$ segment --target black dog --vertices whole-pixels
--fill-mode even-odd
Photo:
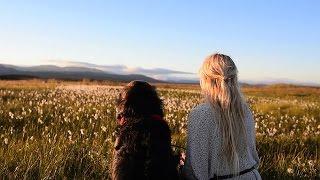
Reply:
[[[118,113],[117,117],[119,124],[119,130],[117,134],[117,139],[115,145],[115,149],[112,170],[112,179],[120,180],[135,179],[177,179],[178,177],[176,168],[178,160],[174,158],[171,147],[171,133],[168,125],[163,118],[163,107],[161,99],[158,96],[155,88],[146,82],[138,81],[133,81],[126,86],[120,94],[117,103],[117,109]]]

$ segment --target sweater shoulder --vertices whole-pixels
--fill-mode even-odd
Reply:
[[[198,113],[203,113],[207,111],[212,110],[212,109],[209,103],[202,103],[194,107],[191,111],[191,113],[196,113],[200,114]]]
[[[213,109],[209,103],[203,103],[201,104],[200,104],[193,108],[190,113],[190,116],[201,118],[209,118],[207,117],[213,118],[214,114],[214,113]]]
[[[209,103],[203,103],[198,105],[192,109],[189,115],[188,121],[189,125],[194,126],[206,126],[211,127],[215,126],[216,118],[216,114],[213,109]]]

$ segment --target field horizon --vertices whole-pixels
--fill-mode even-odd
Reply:
[[[188,84],[195,84],[199,83],[196,73],[185,72],[172,69],[160,68],[151,68],[149,69],[140,67],[132,68],[122,65],[99,65],[81,62],[68,62],[70,66],[47,65],[27,66],[20,66],[8,64],[0,64],[0,80],[30,80],[34,79],[47,80],[54,79],[62,81],[81,81],[85,79],[89,81],[97,81],[129,82],[133,80],[138,79],[154,83]],[[262,79],[240,79],[240,84],[255,85],[264,85],[285,84],[301,86],[311,86],[320,87],[320,83],[316,81],[302,81],[286,78],[264,78]]]

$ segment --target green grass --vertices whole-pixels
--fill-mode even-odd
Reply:
[[[41,81],[0,81],[0,177],[6,179],[108,179],[113,150],[115,123],[115,113],[114,100],[120,88],[101,83],[85,83],[49,81],[45,83]],[[253,87],[245,87],[243,90],[253,111],[256,122],[257,140],[257,147],[261,161],[259,169],[263,179],[309,179],[320,178],[319,156],[320,138],[320,92],[319,88],[289,86]],[[185,147],[186,129],[186,120],[188,112],[195,106],[201,102],[201,96],[198,87],[185,85],[178,86],[161,84],[159,89],[160,95],[164,99],[166,119],[171,127],[173,144]]]

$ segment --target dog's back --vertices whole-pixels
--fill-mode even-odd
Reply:
[[[113,179],[177,179],[176,167],[173,158],[171,147],[171,139],[169,126],[163,119],[142,118],[140,119],[129,120],[134,123],[127,124],[120,128],[115,149],[113,168],[113,174],[112,172]]]

